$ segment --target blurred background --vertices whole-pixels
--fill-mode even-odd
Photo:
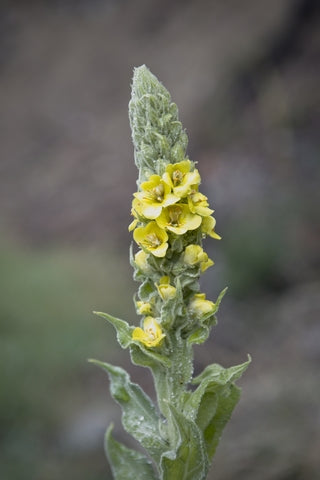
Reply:
[[[136,176],[127,112],[133,67],[145,64],[165,84],[179,108],[180,118],[189,136],[188,155],[199,163],[203,192],[209,197],[223,241],[206,241],[205,248],[217,264],[204,275],[202,287],[212,301],[227,284],[230,288],[219,313],[219,323],[206,345],[196,348],[196,374],[210,361],[228,366],[245,361],[248,351],[254,361],[239,384],[244,388],[241,400],[224,434],[209,476],[210,480],[312,480],[319,478],[320,460],[319,362],[320,358],[319,289],[319,122],[319,3],[315,0],[197,0],[73,0],[31,1],[1,1],[0,24],[0,155],[0,372],[0,480],[112,480],[103,451],[103,431],[112,420],[116,423],[116,436],[132,445],[121,429],[119,408],[110,397],[106,375],[87,363],[89,356],[121,365],[152,395],[151,377],[144,369],[131,366],[128,353],[117,346],[112,327],[91,314],[92,310],[105,311],[138,324],[131,299],[136,289],[128,259],[130,207]]]

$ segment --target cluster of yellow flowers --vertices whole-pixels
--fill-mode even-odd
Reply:
[[[152,268],[148,261],[149,254],[161,259],[165,257],[170,246],[170,240],[178,236],[184,235],[189,231],[200,229],[202,237],[209,236],[216,239],[221,239],[214,229],[216,221],[212,216],[213,210],[209,208],[207,197],[198,191],[200,180],[200,174],[188,158],[178,163],[168,164],[162,176],[153,174],[140,185],[140,190],[134,194],[131,212],[134,218],[129,227],[129,231],[134,230],[133,235],[135,241],[141,248],[135,256],[135,264],[146,275],[151,274]],[[133,332],[133,339],[141,342],[148,347],[153,347],[160,344],[165,335],[159,324],[152,315],[154,307],[148,302],[136,302],[138,314],[147,315],[144,321],[144,328],[136,327]],[[199,266],[202,273],[214,263],[198,244],[188,244],[182,253],[182,260],[186,266]],[[204,294],[195,294],[190,303],[190,312],[197,319],[214,311],[214,303],[206,300]],[[163,276],[156,285],[159,296],[165,302],[175,297],[177,288],[170,284],[169,276]]]
[[[140,187],[141,191],[135,193],[132,208],[132,214],[135,218],[129,227],[130,231],[134,229],[134,240],[146,251],[157,257],[164,257],[168,248],[168,231],[180,236],[190,230],[194,230],[201,226],[201,230],[204,235],[208,235],[214,238],[221,239],[214,230],[215,220],[211,215],[214,211],[209,208],[207,197],[198,191],[200,176],[197,169],[192,170],[193,164],[189,159],[178,163],[167,165],[165,173],[161,177],[155,174],[150,176],[148,181],[143,182]],[[140,222],[144,226],[137,227]]]

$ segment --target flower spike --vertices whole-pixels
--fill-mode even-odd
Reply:
[[[134,301],[137,314],[142,316],[140,326],[134,326],[125,321],[102,313],[98,313],[115,327],[121,347],[129,349],[132,363],[151,369],[157,398],[157,406],[153,402],[122,368],[94,361],[109,374],[111,394],[122,408],[122,421],[124,429],[140,442],[146,453],[130,449],[113,438],[110,427],[106,435],[105,448],[115,480],[124,480],[133,477],[148,480],[205,480],[221,434],[239,399],[240,389],[234,384],[247,367],[251,359],[240,365],[226,369],[216,364],[208,365],[201,374],[193,379],[193,345],[202,343],[208,339],[211,329],[217,323],[216,315],[225,290],[221,292],[215,302],[207,299],[205,293],[200,293],[199,281],[201,274],[214,264],[205,251],[202,242],[205,237],[221,238],[215,231],[216,222],[207,197],[199,190],[201,182],[200,172],[186,154],[188,139],[178,117],[178,110],[166,89],[144,65],[134,71],[129,113],[135,160],[139,173],[131,209],[132,221],[129,226],[135,242],[130,251],[130,262],[134,269],[134,278],[140,285]]]

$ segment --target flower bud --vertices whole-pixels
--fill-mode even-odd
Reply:
[[[201,293],[199,294],[195,294],[192,299],[189,305],[189,311],[198,319],[200,319],[204,317],[208,318],[210,316],[215,312],[216,308],[215,304],[212,301],[206,300],[206,295]]]
[[[137,313],[140,315],[151,315],[153,310],[152,307],[151,303],[142,301],[137,301],[136,304],[137,309]]]
[[[141,250],[139,250],[136,254],[134,258],[135,263],[138,268],[144,273],[146,274],[150,274],[152,271],[152,270],[147,260],[148,259],[148,255],[145,251]]]
[[[187,265],[194,266],[198,264],[200,264],[201,271],[203,272],[208,268],[214,264],[214,263],[203,250],[201,246],[192,244],[187,246],[184,252],[183,260]]]
[[[176,296],[176,289],[174,286],[170,285],[170,280],[168,276],[163,276],[160,280],[159,285],[157,285],[157,288],[160,296],[164,301],[168,301]]]

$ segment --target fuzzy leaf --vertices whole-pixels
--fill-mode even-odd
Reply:
[[[178,118],[178,110],[176,105],[171,102],[171,97],[168,91],[148,69],[145,65],[135,69],[133,78],[131,99],[129,105],[129,115],[135,154],[135,162],[139,170],[139,184],[150,176],[150,173],[157,173],[162,175],[167,164],[171,161],[175,161],[171,154],[177,151],[177,143],[179,146],[179,153],[181,156],[185,152],[187,145],[187,137]]]
[[[163,454],[161,461],[161,468],[163,475],[162,480],[201,480],[205,479],[208,469],[208,463],[205,446],[203,442],[202,434],[196,424],[179,412],[170,403],[168,406],[171,414],[171,419],[175,428],[176,440],[175,438],[176,448]]]
[[[217,313],[219,309],[221,302],[226,293],[228,289],[228,287],[225,287],[220,293],[218,296],[218,297],[215,303],[216,308],[214,313]]]
[[[161,325],[169,331],[175,323],[175,321],[179,315],[181,315],[184,307],[183,294],[179,278],[177,278],[175,286],[176,290],[174,298],[172,298],[166,301],[162,301],[161,310]]]
[[[200,327],[191,332],[188,338],[188,344],[194,344],[192,343],[199,344],[204,343],[207,339],[210,333],[211,328],[217,324],[217,319],[215,314],[218,312],[220,304],[228,288],[224,288],[219,295],[215,303],[214,314],[210,313],[208,318],[205,319]]]
[[[156,292],[156,288],[154,284],[154,282],[150,281],[148,278],[144,280],[144,282],[140,285],[139,290],[139,297],[144,301],[149,301],[152,296]]]
[[[205,325],[197,329],[193,332],[191,334],[188,338],[188,343],[191,344],[195,343],[196,344],[200,344],[206,341],[209,335],[210,331],[210,329]]]
[[[128,448],[113,438],[111,434],[113,426],[111,425],[108,429],[105,436],[105,449],[107,457],[111,466],[112,472],[115,480],[127,480],[133,478],[141,480],[157,480],[157,479],[150,461],[146,456],[139,452]]]
[[[126,431],[136,438],[152,457],[158,462],[161,454],[167,447],[165,440],[160,436],[159,427],[160,416],[151,400],[144,392],[139,385],[131,382],[128,373],[120,367],[113,366],[109,364],[95,360],[90,361],[99,366],[108,373],[110,380],[110,390],[113,397],[122,408],[122,422]]]
[[[108,320],[114,327],[116,329],[117,335],[117,339],[122,348],[127,348],[132,342],[132,332],[134,328],[134,327],[129,326],[129,324],[125,321],[112,316],[106,313],[100,312],[92,312],[95,314],[103,318]]]
[[[199,411],[197,422],[200,428],[203,428],[203,434],[209,460],[211,460],[214,455],[224,429],[230,418],[235,407],[239,400],[241,389],[232,384],[218,395],[214,399],[210,398],[213,393],[209,393],[203,397]],[[213,399],[217,404],[214,413],[211,417],[209,409]],[[208,422],[206,416],[211,420]]]
[[[251,361],[250,356],[248,361],[240,365],[225,369],[219,365],[215,364],[209,366],[197,377],[191,382],[194,384],[199,384],[198,388],[190,395],[185,404],[184,413],[188,418],[195,421],[203,433],[208,457],[210,460],[214,454],[223,430],[231,415],[240,397],[240,389],[232,383],[241,376]]]
[[[146,347],[145,348],[143,344],[136,342],[130,346],[130,351],[132,362],[136,365],[145,366],[151,368],[158,364],[161,364],[167,368],[170,368],[172,362],[167,356],[163,355],[152,350]]]

